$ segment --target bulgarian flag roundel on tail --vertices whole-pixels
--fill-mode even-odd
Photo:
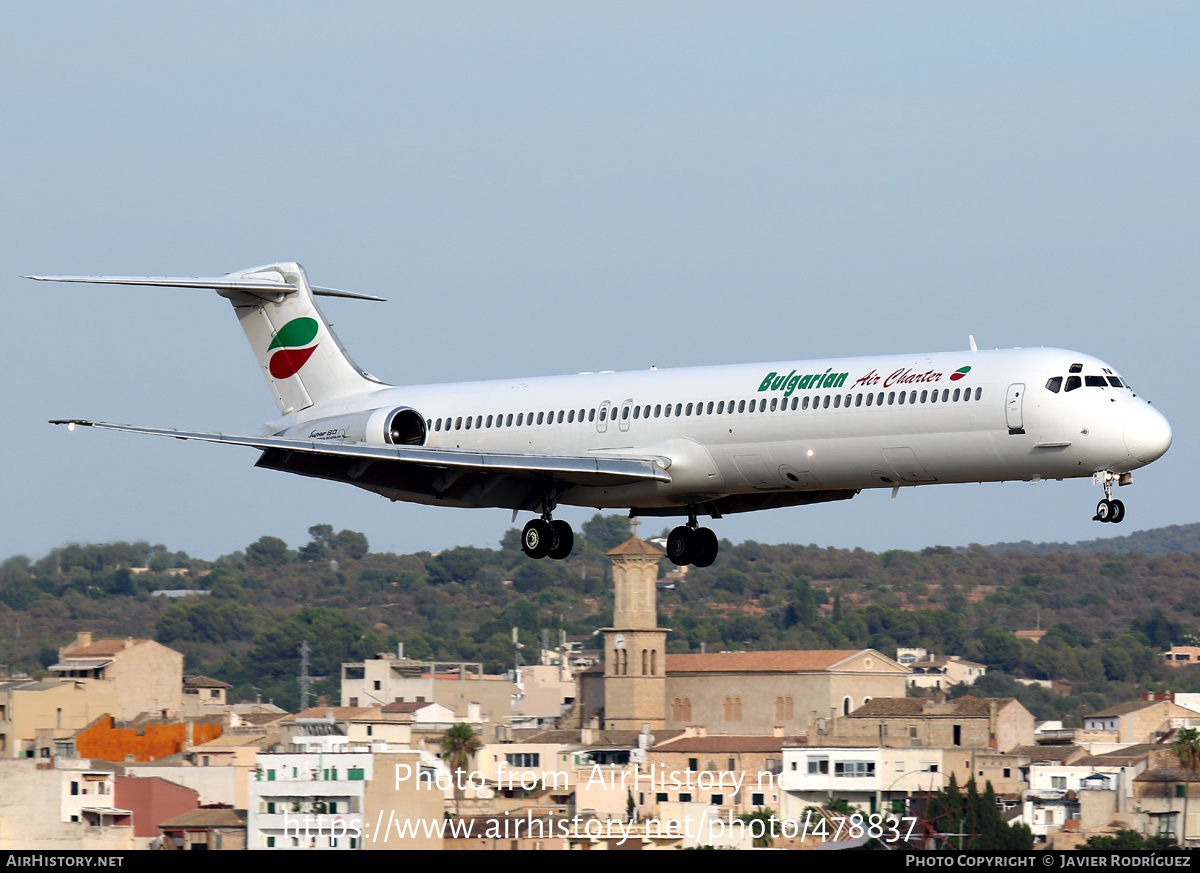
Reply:
[[[294,375],[302,368],[319,344],[313,342],[319,330],[318,321],[309,317],[298,317],[286,323],[277,333],[268,348],[268,352],[277,349],[271,356],[269,362],[269,369],[272,376],[277,379],[285,379]]]

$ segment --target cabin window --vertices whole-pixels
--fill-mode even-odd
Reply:
[[[927,396],[928,392],[925,390],[921,390],[920,401],[923,405],[927,400]]]
[[[802,410],[806,410],[809,408],[810,400],[809,396],[805,396],[802,401],[801,408]]]
[[[943,403],[948,402],[949,398],[949,389],[944,389],[942,393],[941,399]]]
[[[624,406],[622,410],[622,420],[628,420],[630,413],[630,406]]]
[[[633,417],[635,420],[640,418],[640,414],[641,410],[640,406],[633,408]]]
[[[670,418],[672,414],[672,404],[666,404],[664,411],[664,417]]]
[[[861,394],[857,394],[855,400],[855,407],[862,407],[863,395]]]
[[[877,407],[883,405],[884,401],[884,392],[879,392],[877,396],[876,403]]]
[[[714,404],[711,400],[707,404],[706,414],[713,415],[714,408]]]
[[[476,429],[481,428],[483,423],[483,419],[482,415],[476,417],[475,424]]]
[[[874,395],[872,394],[866,394],[866,404],[868,407],[872,406]]]
[[[513,414],[507,414],[506,422],[506,426],[512,426],[513,422]]]
[[[895,392],[889,392],[888,397],[888,405],[893,405],[895,398]]]
[[[981,387],[977,387],[975,390],[975,399],[976,401],[980,400],[982,391]]]
[[[956,402],[960,399],[960,389],[954,389],[952,400]]]
[[[557,414],[557,423],[561,424],[564,420],[564,412],[560,410]]]
[[[568,412],[567,423],[573,423],[575,418],[575,410],[573,409]]]
[[[457,417],[455,424],[455,429],[457,430],[461,429],[462,425],[462,417]]]
[[[589,422],[595,421],[596,415],[596,409],[592,408],[589,412],[588,418]]]
[[[440,431],[441,429],[442,420],[440,418],[435,421],[434,426],[434,431]]]
[[[693,411],[693,403],[688,403],[686,407],[686,415],[691,416]]]
[[[678,417],[682,415],[683,405],[680,403],[675,405],[675,415]]]
[[[745,411],[745,401],[743,400],[738,402],[738,412],[741,413]]]
[[[898,404],[903,405],[906,401],[906,392],[901,391],[898,395]]]
[[[544,422],[544,412],[538,412],[537,419],[537,424],[541,426]]]
[[[835,409],[840,407],[841,399],[841,395],[835,395],[833,404]]]
[[[493,416],[489,415],[486,420],[486,427],[491,428],[493,424]]]
[[[792,399],[791,406],[792,411],[796,411],[799,405],[800,397],[795,395]]]

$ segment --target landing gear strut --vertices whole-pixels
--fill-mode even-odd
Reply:
[[[1129,473],[1118,475],[1107,471],[1102,474],[1096,474],[1096,480],[1103,476],[1103,484],[1106,497],[1097,504],[1096,513],[1092,520],[1110,523],[1120,523],[1125,517],[1125,506],[1121,500],[1112,498],[1113,481],[1117,481],[1121,484],[1128,484]]]
[[[571,553],[573,546],[573,531],[568,522],[550,518],[554,503],[548,495],[543,502],[544,510],[541,517],[532,520],[525,525],[522,534],[522,550],[528,557],[536,559],[547,557],[556,560],[564,559]]]
[[[699,527],[694,509],[689,508],[689,520],[687,524],[674,528],[668,536],[667,545],[667,556],[675,565],[682,566],[690,564],[700,567],[709,567],[715,560],[720,549],[716,535],[708,528]]]

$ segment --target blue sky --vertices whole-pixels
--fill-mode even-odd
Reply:
[[[846,503],[731,517],[712,525],[720,537],[881,549],[1013,540],[1074,540],[1200,520],[1186,495],[1198,421],[1192,352],[1197,321],[1200,11],[1194,4],[712,3],[380,3],[0,4],[1,289],[10,318],[2,355],[6,414],[0,558],[70,543],[143,538],[210,559],[271,533],[298,547],[317,522],[366,532],[373,548],[403,551],[496,543],[511,522],[506,510],[459,511],[394,504],[349,487],[254,469],[252,450],[49,427],[46,418],[72,416],[150,425],[254,433],[275,410],[228,304],[208,292],[32,284],[23,273],[209,275],[279,260],[300,260],[316,284],[387,296],[388,304],[333,300],[322,304],[356,361],[386,380],[402,383],[966,348],[971,333],[982,348],[1043,345],[1078,349],[1106,359],[1173,422],[1174,447],[1120,493],[1130,513],[1120,528],[1089,521],[1101,490],[1087,482],[951,486],[865,493]]]

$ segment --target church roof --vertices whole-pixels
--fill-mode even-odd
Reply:
[[[758,672],[784,673],[818,672],[836,669],[844,663],[862,654],[873,654],[879,658],[881,667],[890,668],[886,672],[908,672],[907,668],[895,669],[898,665],[870,650],[796,650],[792,651],[761,651],[705,654],[666,654],[665,659],[667,673]]]
[[[665,553],[654,546],[635,536],[610,550],[606,554],[611,557],[624,557],[651,556],[657,558],[665,557]]]

